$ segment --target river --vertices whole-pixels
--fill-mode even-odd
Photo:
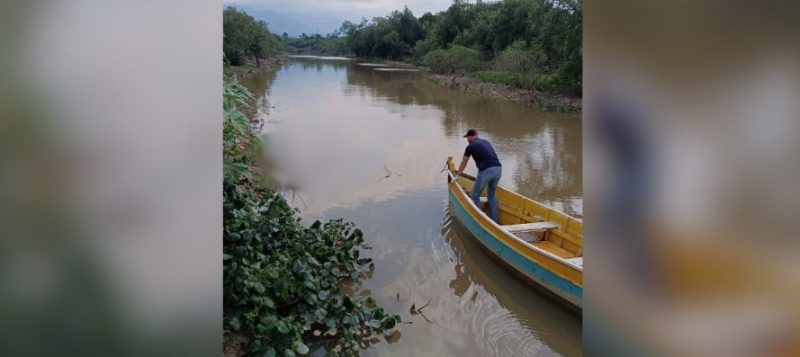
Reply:
[[[577,114],[541,112],[518,103],[455,92],[433,85],[423,73],[383,68],[335,58],[295,58],[293,63],[274,73],[256,73],[241,80],[258,98],[250,113],[262,119],[267,150],[273,159],[269,163],[277,180],[289,189],[286,194],[308,223],[318,219],[344,218],[362,229],[376,267],[374,273],[359,289],[373,295],[388,312],[398,314],[413,324],[401,324],[392,339],[384,339],[360,352],[365,356],[580,356],[582,352],[581,317],[524,284],[490,258],[448,212],[446,177],[441,171],[448,155],[460,159],[467,142],[462,135],[472,127],[493,144],[504,167],[501,185],[578,217],[582,217],[582,122]],[[412,304],[418,308],[428,303],[421,314],[409,314]],[[477,172],[472,161],[465,172]]]

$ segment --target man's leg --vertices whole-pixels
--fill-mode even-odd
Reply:
[[[499,218],[498,205],[495,194],[501,175],[501,167],[497,167],[492,169],[492,175],[488,175],[487,182],[488,186],[487,193],[487,197],[490,207],[490,213],[491,219],[497,223],[499,223]]]
[[[483,171],[479,171],[477,175],[476,179],[471,195],[470,195],[473,201],[480,211],[481,204],[480,206],[480,195],[487,183],[485,170]]]

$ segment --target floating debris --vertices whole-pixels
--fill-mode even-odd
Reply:
[[[427,303],[421,307],[417,309],[414,303],[411,307],[410,309],[410,313],[413,315],[417,314],[421,314],[421,311],[430,304],[430,303],[432,299],[429,299]]]
[[[431,301],[431,299],[429,299],[427,303],[423,306],[418,309],[417,308],[417,313],[421,313],[421,312],[424,308],[428,306]]]
[[[386,173],[385,176],[380,179],[379,182],[385,180],[383,179],[389,178],[393,176],[402,177],[402,174],[396,173],[390,170],[387,165],[384,165],[384,169]]]

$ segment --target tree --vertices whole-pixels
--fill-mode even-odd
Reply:
[[[276,53],[280,47],[279,41],[269,32],[267,24],[263,21],[257,21],[251,16],[245,12],[241,11],[234,7],[227,7],[223,13],[223,33],[224,37],[223,46],[223,53],[228,62],[233,65],[239,65],[244,64],[246,58],[252,56],[256,64],[260,66],[260,60],[268,56]]]
[[[438,68],[434,58],[452,59],[446,50],[459,45],[458,53],[467,53],[460,48],[470,49],[468,59],[464,61],[471,68],[490,68],[502,78],[510,78],[520,86],[552,91],[580,94],[582,82],[582,0],[504,0],[493,2],[476,2],[471,4],[464,0],[455,0],[447,10],[436,14],[428,12],[418,18],[406,7],[384,16],[356,23],[345,20],[340,29],[324,38],[303,35],[300,40],[282,40],[292,51],[304,51],[320,54],[350,54],[360,57],[406,60],[422,63],[430,52],[442,50],[425,61]]]
[[[469,72],[480,70],[483,64],[479,51],[458,45],[454,45],[447,49],[440,49],[429,52],[423,59],[423,63],[427,66],[431,68],[432,71],[442,73],[453,73],[461,70]]]

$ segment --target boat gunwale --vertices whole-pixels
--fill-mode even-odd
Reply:
[[[567,260],[532,244],[503,229],[502,226],[495,222],[476,206],[463,187],[458,182],[455,178],[452,171],[447,169],[449,178],[448,186],[453,183],[458,187],[461,195],[466,198],[466,200],[471,207],[480,214],[480,218],[487,222],[492,226],[496,228],[506,236],[522,244],[526,247],[560,264],[578,272],[583,273],[582,269],[566,261]],[[527,197],[520,195],[509,190],[503,189],[507,192],[513,193],[526,200],[534,201]],[[471,176],[461,174],[466,178],[476,180]],[[557,272],[553,271],[556,275],[562,275]],[[513,246],[507,246],[510,248],[516,250]],[[549,209],[553,209],[547,206]]]

